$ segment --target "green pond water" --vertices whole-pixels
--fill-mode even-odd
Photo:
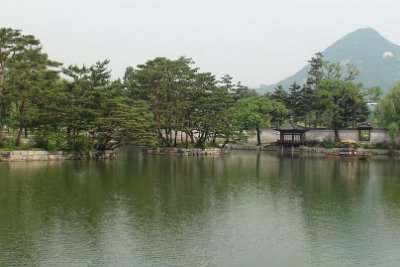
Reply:
[[[123,149],[116,161],[79,161],[0,163],[0,266],[400,266],[400,159],[387,157],[375,158],[364,161],[330,159],[315,155],[270,153],[250,151],[246,152],[235,151],[228,157],[175,157],[143,155],[135,149]]]

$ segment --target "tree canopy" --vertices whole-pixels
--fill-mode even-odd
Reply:
[[[28,137],[29,132],[35,136],[36,145],[49,150],[57,149],[81,151],[95,150],[100,151],[111,149],[126,144],[154,145],[155,139],[148,129],[151,124],[149,108],[146,102],[129,98],[121,82],[111,80],[108,60],[100,61],[89,67],[69,66],[65,68],[60,68],[61,64],[49,59],[47,54],[43,53],[40,41],[31,35],[23,35],[21,31],[8,28],[0,28],[0,130],[0,147],[19,147],[23,136]]]
[[[396,137],[400,136],[400,83],[397,83],[387,95],[380,101],[378,110],[379,118],[379,122],[380,126],[387,128],[393,139]]]
[[[379,96],[379,89],[375,88],[367,89],[363,88],[362,84],[354,83],[354,78],[358,75],[358,71],[353,65],[349,64],[344,66],[337,63],[331,63],[324,60],[322,53],[317,53],[309,60],[310,68],[305,84],[301,86],[297,83],[293,83],[287,92],[283,87],[277,87],[275,91],[268,95],[273,99],[279,101],[289,109],[288,118],[294,122],[304,124],[305,126],[322,127],[329,127],[335,129],[335,139],[339,140],[338,131],[339,128],[353,127],[357,124],[366,120],[369,114],[367,103],[368,100],[375,99]]]
[[[398,84],[391,93],[380,101],[381,90],[377,88],[365,88],[354,80],[359,71],[352,65],[343,65],[325,61],[322,53],[318,53],[308,61],[311,67],[305,84],[293,83],[288,89],[278,86],[274,92],[261,96],[254,90],[236,81],[228,74],[218,79],[212,73],[200,71],[191,58],[181,57],[175,60],[162,57],[157,57],[135,67],[127,67],[123,79],[112,80],[108,60],[99,61],[90,66],[71,65],[63,67],[61,63],[52,60],[43,52],[40,41],[31,35],[23,35],[21,31],[8,28],[0,28],[0,130],[0,147],[21,147],[23,137],[34,136],[35,144],[42,148],[53,150],[58,149],[80,151],[104,151],[128,144],[151,146],[156,145],[174,147],[179,146],[203,148],[207,146],[224,146],[229,143],[241,142],[254,130],[257,134],[257,144],[261,144],[261,129],[291,121],[307,126],[334,128],[338,140],[338,128],[352,127],[368,118],[367,102],[379,102],[382,117],[379,121],[395,135],[400,132],[397,116],[400,112],[396,108]]]

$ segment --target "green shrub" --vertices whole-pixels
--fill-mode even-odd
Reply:
[[[33,144],[27,143],[22,143],[18,146],[20,147],[15,147],[16,150],[31,150],[34,146]]]
[[[36,130],[34,134],[35,147],[40,148],[50,151],[66,150],[67,148],[65,134],[62,132],[54,131]]]
[[[334,148],[338,146],[333,140],[329,139],[324,139],[324,140],[321,145],[322,145],[323,148]]]
[[[394,143],[393,146],[394,149],[396,150],[400,150],[400,143]]]
[[[321,143],[320,141],[316,140],[307,140],[306,142],[305,140],[305,145],[309,147],[316,147],[320,145]]]
[[[0,148],[5,148],[9,146],[9,140],[7,138],[3,137],[1,138],[0,139]]]
[[[376,143],[375,146],[376,149],[390,149],[390,147],[391,147],[389,143],[385,141],[385,142]]]
[[[83,135],[79,135],[71,147],[73,151],[83,152],[87,152],[91,150],[93,146],[93,143],[87,136]]]

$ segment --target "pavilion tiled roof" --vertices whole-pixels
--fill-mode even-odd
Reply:
[[[296,124],[292,122],[289,122],[285,124],[278,127],[277,130],[292,131],[290,130],[301,131],[307,131],[307,128]]]
[[[371,129],[373,128],[370,123],[364,122],[363,122],[359,124],[357,128],[360,129]]]

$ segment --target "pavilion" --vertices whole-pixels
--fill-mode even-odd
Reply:
[[[276,142],[280,145],[285,146],[297,146],[304,145],[305,141],[305,132],[309,130],[305,127],[296,124],[292,122],[289,122],[276,128],[280,133],[280,139]]]

